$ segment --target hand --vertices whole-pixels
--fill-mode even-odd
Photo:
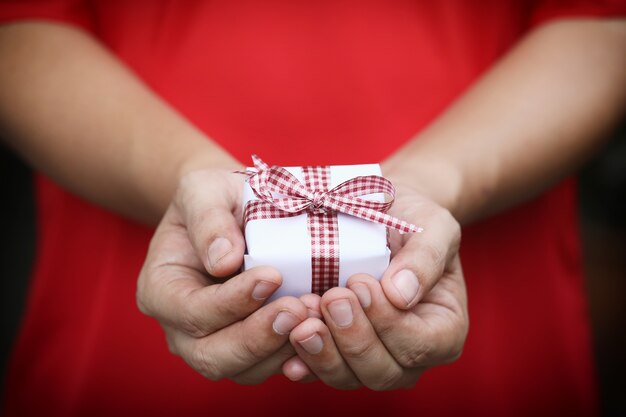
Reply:
[[[165,331],[170,351],[180,356],[193,368],[210,380],[226,378],[245,384],[260,383],[269,376],[280,372],[282,362],[296,354],[288,341],[289,332],[307,318],[307,306],[295,297],[284,297],[263,307],[264,301],[282,284],[281,276],[274,268],[257,267],[236,275],[225,281],[218,279],[228,277],[238,271],[242,263],[245,245],[240,226],[243,176],[220,170],[202,170],[187,174],[181,181],[175,196],[153,237],[146,260],[138,279],[137,304],[142,312],[157,319]]]
[[[451,362],[460,356],[468,330],[468,318],[465,286],[458,252],[460,241],[460,227],[449,212],[412,190],[405,188],[400,190],[390,214],[425,228],[423,233],[400,235],[392,231],[390,238],[392,260],[380,282],[368,275],[360,274],[350,278],[346,288],[334,288],[325,293],[320,301],[320,309],[324,319],[308,318],[291,332],[290,340],[299,356],[284,362],[283,373],[292,380],[310,380],[313,374],[330,386],[343,389],[353,389],[364,385],[375,390],[390,390],[414,385],[424,370],[430,367]]]

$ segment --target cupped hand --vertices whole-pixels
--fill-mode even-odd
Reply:
[[[238,274],[242,263],[245,246],[240,223],[243,176],[222,170],[200,170],[187,174],[181,181],[175,196],[154,235],[138,280],[137,303],[142,312],[157,319],[165,331],[170,351],[180,356],[193,368],[210,380],[228,379],[247,384],[259,383],[274,374],[280,373],[282,362],[296,354],[288,341],[290,331],[307,318],[309,310],[303,302],[293,297],[285,297],[263,306],[265,300],[281,285],[281,276],[274,268],[260,266]]]
[[[322,320],[312,317],[305,320],[291,332],[290,341],[299,355],[286,361],[283,367],[284,375],[293,380],[308,380],[317,377],[330,386],[342,389],[353,389],[364,385],[375,390],[388,390],[413,386],[427,368],[452,362],[461,354],[469,326],[466,291],[458,252],[460,243],[460,227],[449,212],[411,189],[401,188],[390,214],[425,228],[423,233],[401,235],[394,232],[390,234],[392,259],[380,282],[365,274],[359,274],[350,278],[346,288],[334,288],[326,292],[319,301]]]

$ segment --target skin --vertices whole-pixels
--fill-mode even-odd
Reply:
[[[278,272],[266,266],[237,274],[245,248],[241,228],[241,176],[231,173],[241,165],[148,89],[95,40],[79,30],[51,23],[22,23],[0,26],[0,132],[3,139],[32,165],[81,196],[136,220],[158,225],[138,281],[137,302],[141,311],[156,318],[164,329],[170,350],[210,380],[229,378],[241,383],[256,384],[281,371],[292,380],[307,381],[318,378],[329,385],[343,390],[364,386],[381,391],[412,386],[426,368],[450,362],[460,356],[468,329],[466,292],[459,257],[460,223],[465,224],[531,198],[575,169],[602,144],[602,139],[623,115],[626,99],[626,27],[624,20],[563,20],[541,26],[526,37],[426,130],[382,164],[384,173],[399,189],[391,214],[425,227],[423,235],[391,235],[393,260],[380,282],[364,274],[351,277],[347,288],[334,288],[322,296],[286,297],[264,306],[264,301],[282,281]]]

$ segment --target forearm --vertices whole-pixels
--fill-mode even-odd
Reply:
[[[76,29],[51,23],[19,23],[0,27],[0,134],[5,141],[35,167],[46,173],[68,189],[96,203],[147,223],[156,223],[167,206],[182,172],[198,167],[237,167],[236,161],[154,94],[98,43],[88,35]]]
[[[529,35],[417,138],[385,162],[384,170],[395,182],[420,190],[449,209],[463,224],[515,204],[540,192],[579,166],[602,144],[602,140],[623,116],[626,102],[626,21],[571,20],[549,24],[539,28]]]

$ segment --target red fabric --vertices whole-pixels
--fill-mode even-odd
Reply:
[[[15,346],[4,395],[6,415],[89,416],[119,415],[186,416],[251,412],[255,415],[509,415],[590,415],[596,413],[597,399],[588,325],[581,280],[573,182],[569,180],[526,205],[465,229],[462,253],[469,294],[471,329],[463,356],[457,363],[428,371],[414,389],[383,393],[361,390],[353,392],[335,391],[317,383],[300,386],[277,376],[261,386],[243,387],[230,382],[209,383],[168,352],[162,331],[155,321],[140,314],[135,305],[135,284],[152,232],[70,195],[41,176],[37,182],[39,238],[37,260],[22,330]],[[569,15],[624,13],[624,2],[567,7],[559,2],[494,1],[476,6],[473,2],[335,1],[190,2],[93,0],[85,6],[75,1],[21,1],[2,4],[2,20],[41,18],[59,20],[89,29],[170,104],[242,161],[253,152],[281,165],[365,163],[384,159],[428,123],[532,26],[550,18]]]

